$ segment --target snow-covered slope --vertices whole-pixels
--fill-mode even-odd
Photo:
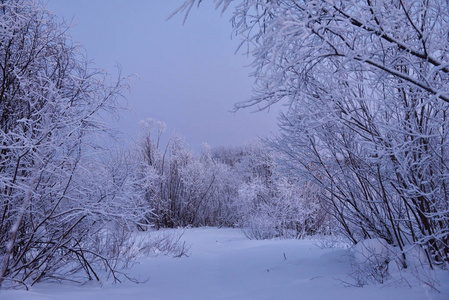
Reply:
[[[139,284],[125,282],[121,284],[87,284],[83,285],[55,284],[39,284],[29,291],[15,290],[4,290],[0,292],[0,298],[9,300],[28,299],[32,300],[49,299],[75,300],[84,299],[105,300],[128,299],[304,299],[395,299],[420,300],[422,299],[445,300],[449,299],[449,274],[441,271],[437,274],[441,283],[438,287],[442,293],[436,293],[424,284],[411,288],[404,283],[392,282],[383,285],[373,284],[361,288],[346,285],[355,281],[348,275],[351,269],[350,256],[345,249],[319,249],[315,240],[248,240],[239,229],[198,228],[186,230],[183,238],[190,246],[189,257],[175,258],[164,256],[143,258],[129,270],[130,275],[146,282]]]

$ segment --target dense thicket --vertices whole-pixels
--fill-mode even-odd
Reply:
[[[158,228],[184,226],[222,226],[243,227],[250,238],[299,237],[309,234],[330,232],[329,220],[320,205],[318,193],[311,186],[298,182],[297,178],[285,176],[280,172],[276,162],[276,154],[258,142],[239,147],[222,147],[211,149],[205,144],[200,155],[194,154],[178,136],[172,136],[164,148],[159,144],[165,128],[163,123],[149,119],[144,125],[144,136],[140,145],[143,164],[142,169],[146,201],[152,213],[148,214],[145,219],[146,224],[153,224]]]
[[[36,1],[22,0],[0,1],[0,215],[0,255],[1,261],[0,282],[32,284],[44,279],[71,279],[82,270],[88,279],[98,279],[97,270],[98,262],[112,271],[120,253],[110,251],[101,235],[105,234],[105,227],[114,228],[114,224],[138,221],[143,207],[137,205],[139,193],[135,191],[131,192],[135,179],[130,172],[126,173],[127,165],[114,162],[117,169],[112,171],[112,164],[100,159],[98,141],[105,128],[100,121],[99,112],[104,115],[117,107],[117,100],[124,87],[120,79],[114,84],[109,84],[105,74],[90,68],[79,47],[73,45],[66,32],[67,28],[59,22]]]
[[[420,246],[426,251],[429,264],[447,265],[449,261],[448,139],[449,77],[449,6],[447,1],[365,0],[350,1],[330,0],[310,1],[264,0],[214,1],[224,9],[231,4],[235,9],[232,21],[236,33],[243,37],[253,58],[254,75],[257,81],[252,99],[237,105],[237,108],[258,104],[263,107],[282,100],[287,101],[290,108],[281,119],[282,132],[274,146],[285,154],[284,165],[298,176],[319,186],[329,212],[339,222],[347,237],[355,243],[366,238],[382,238],[403,250],[403,267],[407,266],[405,249],[411,245]],[[183,7],[187,12],[197,0],[189,0]]]

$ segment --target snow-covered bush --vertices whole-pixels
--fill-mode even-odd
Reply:
[[[425,285],[437,292],[440,284],[438,280],[434,269],[432,268],[426,253],[419,245],[406,245],[403,250],[388,244],[387,241],[380,238],[362,240],[350,249],[351,263],[350,278],[351,276],[355,283],[348,283],[361,287],[368,284],[385,283],[400,286],[404,285],[410,287],[417,285]]]
[[[244,229],[245,234],[250,238],[263,239],[276,237],[291,238],[301,238],[308,235],[325,234],[329,234],[328,228],[330,219],[320,204],[318,198],[307,198],[307,185],[301,185],[290,181],[284,177],[273,179],[272,185],[268,188],[263,185],[260,180],[255,179],[251,182],[242,184],[239,189],[239,198],[238,202],[241,207],[241,225]]]
[[[136,246],[138,250],[136,251],[140,254],[157,256],[158,255],[169,255],[173,257],[179,258],[185,256],[189,256],[190,245],[187,244],[183,239],[185,229],[180,230],[170,231],[153,231],[149,232],[149,235],[142,236],[134,240],[134,246]]]
[[[45,10],[39,1],[23,0],[7,0],[0,3],[0,58],[1,62],[0,83],[0,252],[1,261],[0,283],[32,285],[46,279],[61,280],[70,279],[77,270],[82,270],[85,279],[99,279],[96,273],[98,262],[114,273],[109,257],[95,251],[93,242],[103,226],[110,223],[131,224],[140,219],[142,210],[148,209],[139,204],[139,193],[134,178],[124,164],[116,160],[112,165],[102,159],[103,149],[99,142],[108,131],[99,117],[117,110],[122,91],[128,86],[120,78],[113,84],[108,75],[90,67],[81,48],[72,44],[65,25],[59,23],[51,13]]]
[[[269,150],[268,146],[253,144],[248,153],[251,157],[250,164],[246,167],[247,171],[242,172],[243,177],[238,192],[238,202],[241,220],[240,224],[248,237],[259,239],[278,237],[291,238],[300,238],[307,235],[324,234],[329,234],[330,224],[330,217],[320,203],[319,190],[309,182],[300,182],[293,176],[283,174],[276,162],[278,153]],[[245,170],[241,165],[240,170]]]
[[[318,191],[310,183],[300,184],[297,179],[281,174],[276,163],[276,153],[261,143],[253,143],[240,147],[223,147],[212,149],[205,145],[201,154],[197,155],[188,149],[180,138],[170,138],[168,144],[162,150],[158,141],[161,137],[163,124],[153,120],[149,120],[144,123],[145,134],[140,145],[142,155],[141,172],[144,183],[143,187],[147,204],[151,211],[145,221],[158,227],[199,226],[235,226],[244,227],[249,237],[260,239],[276,237],[292,237],[296,238],[319,233],[327,234],[330,218],[321,206]]]
[[[165,124],[151,119],[143,122],[144,136],[139,146],[141,155],[140,159],[140,174],[146,185],[142,186],[148,206],[151,210],[145,221],[159,229],[164,227],[193,226],[231,226],[235,221],[234,213],[235,177],[230,168],[224,164],[213,159],[207,145],[203,146],[203,151],[200,156],[190,150],[181,137],[173,134],[163,148],[160,143],[161,137],[164,132]]]
[[[390,245],[385,240],[378,238],[370,239],[363,240],[356,244],[352,249],[354,258],[352,276],[356,281],[356,285],[362,286],[370,282],[384,283],[388,276],[389,263],[393,260],[394,256]]]

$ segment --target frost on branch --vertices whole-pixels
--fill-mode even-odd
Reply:
[[[253,58],[252,68],[256,82],[252,98],[236,105],[236,109],[256,105],[263,108],[283,100],[289,108],[280,120],[281,132],[273,145],[284,154],[284,166],[299,177],[320,187],[327,211],[340,223],[341,230],[354,244],[363,239],[380,238],[400,249],[403,262],[407,261],[406,246],[411,245],[421,246],[426,255],[429,265],[448,268],[449,256],[448,129],[449,93],[449,7],[447,1],[398,1],[342,1],[334,0],[312,1],[286,1],[238,0],[214,2],[223,8],[233,2],[234,15],[232,19],[234,30],[243,40]],[[188,4],[202,2],[191,0]],[[186,4],[185,11],[192,7]]]
[[[114,274],[116,263],[120,258],[107,251],[96,251],[94,241],[103,227],[128,226],[140,218],[142,207],[138,205],[138,194],[133,191],[135,179],[128,171],[125,161],[113,163],[122,167],[119,172],[110,169],[111,165],[97,154],[102,151],[97,142],[107,131],[99,117],[99,113],[112,112],[118,107],[118,100],[126,85],[120,78],[113,84],[104,73],[89,67],[80,47],[74,46],[66,32],[66,27],[58,21],[35,0],[1,1],[0,8],[0,140],[0,253],[1,260],[0,283],[31,285],[42,280],[60,280],[80,278],[99,280],[98,269],[104,267]]]

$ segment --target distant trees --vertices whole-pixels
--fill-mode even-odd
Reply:
[[[138,191],[132,189],[136,178],[127,173],[127,162],[110,164],[101,159],[98,140],[106,130],[98,115],[110,112],[117,108],[117,101],[126,85],[120,78],[116,83],[109,84],[106,74],[90,68],[79,47],[72,44],[64,26],[38,2],[26,0],[8,0],[0,2],[0,141],[0,285],[6,280],[10,283],[33,284],[44,279],[63,280],[83,272],[88,279],[98,279],[97,271],[100,264],[114,273],[114,263],[120,259],[120,254],[98,249],[100,232],[119,224],[125,225],[138,221],[146,208],[138,204]],[[113,165],[118,169],[112,170]]]
[[[156,120],[148,120],[143,124],[144,136],[139,146],[142,159],[142,173],[147,184],[144,188],[146,201],[152,212],[145,220],[148,224],[152,224],[159,228],[163,227],[194,226],[232,226],[235,221],[230,217],[232,208],[234,181],[230,168],[213,160],[209,148],[205,146],[201,155],[196,155],[187,147],[182,138],[176,135],[172,135],[164,147],[161,146],[160,140],[166,125]]]
[[[344,233],[354,243],[365,238],[382,238],[403,250],[403,267],[407,266],[405,245],[420,245],[426,250],[429,264],[447,265],[449,258],[448,142],[449,74],[449,5],[447,1],[407,1],[399,0],[341,1],[333,0],[311,1],[296,1],[227,0],[215,2],[225,10],[231,2],[235,8],[232,22],[236,33],[243,37],[253,58],[254,75],[257,79],[254,95],[249,101],[237,104],[237,108],[255,105],[265,107],[282,100],[287,101],[290,108],[282,117],[280,135],[273,145],[284,154],[284,166],[305,180],[311,182],[320,188],[327,209],[339,222]],[[186,2],[182,9],[187,12],[198,1],[192,0]]]
[[[216,207],[216,203],[219,199],[223,187],[226,170],[214,165],[206,150],[201,157],[197,157],[185,144],[182,138],[176,135],[171,136],[165,146],[161,146],[160,139],[165,130],[165,124],[151,119],[143,123],[144,136],[139,146],[142,174],[145,183],[144,190],[146,203],[151,208],[151,212],[144,221],[159,228],[164,227],[215,225],[223,223],[220,219],[223,214],[228,215],[220,211],[225,207]]]
[[[243,227],[250,238],[297,237],[318,233],[330,233],[325,229],[330,223],[326,213],[319,205],[319,195],[293,177],[282,175],[279,171],[276,161],[276,153],[270,151],[259,142],[240,147],[221,147],[210,149],[206,144],[200,155],[192,153],[178,136],[174,135],[168,140],[166,147],[161,147],[160,142],[165,127],[163,123],[153,120],[149,120],[144,123],[144,136],[140,145],[142,160],[141,173],[143,178],[146,201],[152,213],[146,216],[145,222],[159,227],[196,226],[231,226]]]

